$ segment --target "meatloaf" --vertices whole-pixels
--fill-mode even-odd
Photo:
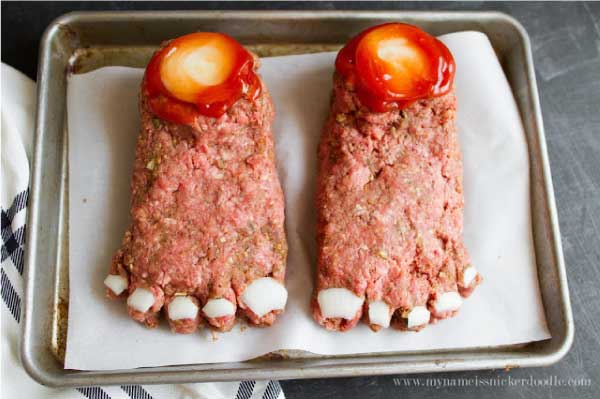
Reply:
[[[463,192],[461,155],[455,121],[457,104],[454,92],[437,97],[418,100],[405,108],[373,113],[362,104],[352,85],[336,72],[330,113],[323,129],[318,152],[318,177],[316,203],[318,214],[317,229],[318,257],[316,285],[312,302],[313,316],[317,322],[329,329],[345,331],[354,327],[361,318],[374,330],[390,325],[398,329],[419,330],[429,323],[455,314],[463,296],[468,296],[481,279],[470,262],[462,237],[463,221]]]
[[[147,87],[143,84],[140,99],[141,129],[137,143],[131,185],[131,223],[124,236],[121,247],[114,255],[106,283],[109,297],[128,297],[128,309],[131,317],[149,327],[156,327],[162,308],[173,332],[190,333],[205,321],[215,330],[230,330],[235,322],[236,314],[245,316],[250,323],[263,326],[271,325],[284,306],[287,293],[283,287],[287,249],[284,227],[284,200],[275,165],[274,145],[271,128],[274,115],[273,106],[266,87],[260,82],[260,94],[256,99],[241,98],[219,117],[197,115],[191,124],[179,124],[162,119],[153,113],[149,104]],[[255,58],[254,69],[259,64]]]

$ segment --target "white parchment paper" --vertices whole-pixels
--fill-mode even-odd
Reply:
[[[129,220],[129,186],[136,139],[139,130],[138,93],[143,70],[119,67],[107,67],[86,74],[70,76],[68,84],[69,168],[70,297],[65,367],[70,369],[101,370],[180,364],[243,361],[280,349],[298,349],[326,355],[507,345],[549,338],[538,286],[531,230],[529,191],[529,165],[524,131],[511,91],[488,39],[479,32],[461,32],[440,37],[453,52],[457,65],[458,125],[464,160],[465,210],[465,240],[473,261],[485,280],[464,304],[458,316],[431,326],[419,333],[401,332],[391,329],[373,333],[363,324],[346,333],[328,332],[313,322],[309,308],[316,259],[314,193],[317,143],[328,110],[335,53],[264,58],[260,72],[271,93],[277,112],[274,129],[279,172],[286,199],[286,227],[289,246],[286,285],[290,293],[286,310],[273,327],[266,329],[236,327],[229,333],[218,334],[216,341],[206,329],[190,336],[171,334],[165,320],[158,329],[149,330],[129,319],[124,303],[105,299],[103,283],[112,255],[118,247]]]

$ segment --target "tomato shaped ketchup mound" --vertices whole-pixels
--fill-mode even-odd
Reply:
[[[451,90],[455,71],[455,64],[451,53],[443,43],[415,26],[397,23],[389,23],[366,30],[350,41],[339,53],[336,60],[336,70],[348,81],[354,83],[362,103],[374,111],[380,112],[396,108],[404,108],[416,100],[440,96],[446,94]]]
[[[226,34],[203,32],[199,32],[183,36],[170,42],[154,55],[147,67],[144,82],[151,110],[159,117],[176,123],[190,123],[196,115],[219,117],[241,98],[252,101],[260,95],[261,86],[254,68],[255,58],[237,42]]]
[[[284,227],[284,200],[275,165],[274,146],[271,128],[275,113],[268,93],[256,72],[259,60],[224,33],[191,33],[166,43],[150,59],[142,84],[140,99],[141,131],[137,142],[131,187],[131,223],[124,236],[121,247],[114,256],[104,283],[108,297],[126,299],[128,312],[131,317],[149,327],[157,326],[163,313],[175,333],[190,333],[205,324],[218,331],[231,330],[238,316],[246,318],[252,325],[269,326],[284,309],[287,298],[284,282],[287,248]]]
[[[440,41],[414,26],[398,23],[390,23],[368,29],[349,41],[337,56],[330,113],[322,132],[318,152],[317,203],[317,274],[312,303],[313,318],[329,330],[346,331],[362,320],[376,331],[382,328],[417,331],[436,321],[457,314],[462,302],[482,280],[469,258],[462,236],[463,208],[462,162],[456,126],[456,100],[453,89],[455,66],[451,53]]]

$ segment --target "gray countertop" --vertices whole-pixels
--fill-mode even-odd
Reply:
[[[260,2],[241,4],[210,2],[202,3],[109,2],[100,3],[10,3],[2,2],[2,61],[14,66],[34,78],[37,62],[37,46],[43,30],[54,17],[73,10],[124,9],[241,9],[266,8],[289,9],[395,9],[498,10],[512,15],[524,25],[531,38],[555,191],[576,328],[574,345],[566,357],[552,367],[523,369],[359,378],[281,381],[287,398],[319,398],[342,397],[398,398],[409,394],[413,397],[428,398],[440,395],[445,397],[478,398],[482,395],[504,398],[524,397],[532,398],[552,396],[586,398],[600,398],[600,239],[600,101],[600,3],[457,2],[453,3],[344,3],[276,3]]]

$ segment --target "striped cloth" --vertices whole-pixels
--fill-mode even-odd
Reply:
[[[32,154],[33,128],[33,116],[35,112],[35,83],[11,67],[2,63],[1,76],[1,195],[1,231],[2,237],[1,260],[1,295],[3,303],[0,307],[2,332],[1,355],[1,398],[43,398],[136,399],[174,399],[178,398],[227,399],[285,399],[278,381],[248,381],[224,383],[210,383],[167,385],[129,385],[106,387],[95,386],[72,389],[52,389],[38,384],[29,377],[20,364],[20,325],[23,317],[22,308],[24,253],[29,176],[29,162]]]

